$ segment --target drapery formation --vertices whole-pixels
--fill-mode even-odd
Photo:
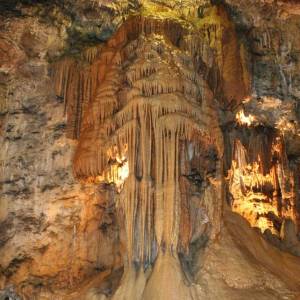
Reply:
[[[241,63],[233,61],[226,55],[222,55],[224,32],[232,29],[227,22],[225,28],[219,19],[194,31],[175,21],[140,16],[128,19],[106,44],[85,49],[80,59],[65,59],[54,64],[52,72],[57,95],[64,98],[67,117],[67,130],[69,137],[79,139],[74,159],[74,174],[79,180],[113,184],[116,188],[114,201],[119,213],[119,225],[124,229],[126,249],[124,256],[124,272],[123,279],[114,299],[139,299],[143,293],[143,299],[163,299],[173,297],[174,290],[171,286],[160,294],[152,294],[163,275],[176,270],[173,285],[182,285],[184,291],[178,297],[192,297],[191,292],[186,286],[178,255],[189,260],[190,244],[200,240],[211,240],[220,232],[223,190],[222,172],[223,136],[219,127],[218,104],[226,102],[235,104],[245,92],[240,76],[228,76],[232,69],[235,73]],[[231,32],[227,37],[226,43],[236,50],[235,39]],[[153,267],[148,285],[145,281]],[[135,270],[145,270],[144,276]],[[221,79],[227,73],[229,80]]]
[[[68,59],[56,64],[53,69],[57,94],[64,96],[66,103],[66,111],[70,116],[68,121],[69,135],[80,139],[74,160],[74,173],[78,178],[91,179],[98,182],[116,183],[121,194],[116,198],[117,205],[124,215],[126,232],[127,254],[128,263],[137,262],[150,265],[160,248],[175,254],[178,247],[186,248],[192,230],[186,223],[179,225],[189,212],[186,205],[182,205],[181,200],[183,191],[186,184],[183,178],[194,172],[199,173],[202,180],[206,181],[206,173],[211,172],[210,176],[215,176],[220,170],[220,165],[216,159],[222,150],[222,142],[213,95],[205,78],[206,69],[201,69],[195,60],[199,61],[207,50],[203,39],[203,46],[192,47],[190,35],[185,36],[183,27],[170,21],[139,18],[130,19],[105,46],[88,48],[83,54],[84,63],[77,64]],[[181,245],[178,238],[185,229],[188,237],[183,237]]]

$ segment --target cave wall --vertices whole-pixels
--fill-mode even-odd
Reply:
[[[2,16],[1,25],[1,139],[1,287],[4,288],[8,281],[20,287],[24,294],[34,295],[29,286],[42,290],[44,285],[60,288],[71,287],[89,275],[111,267],[118,255],[118,249],[112,247],[115,234],[114,227],[114,220],[111,216],[110,208],[99,200],[97,189],[88,186],[84,188],[74,180],[72,172],[72,159],[76,142],[66,138],[66,121],[63,101],[55,95],[49,75],[49,53],[59,53],[65,45],[66,34],[63,29],[43,23],[37,17],[13,18],[8,22]]]
[[[78,125],[78,108],[82,103],[78,97],[70,97],[70,103],[53,85],[53,66],[67,58],[79,63],[74,73],[89,64],[91,51],[84,50],[91,47],[102,47],[126,17],[139,8],[139,3],[134,1],[121,1],[101,6],[92,1],[49,3],[41,1],[14,1],[2,7],[0,19],[1,25],[0,50],[1,66],[0,105],[1,155],[0,242],[0,288],[6,290],[11,284],[24,297],[50,297],[54,289],[57,299],[68,299],[64,295],[93,280],[117,273],[123,263],[121,257],[125,250],[119,242],[119,230],[113,206],[109,201],[112,191],[90,182],[83,184],[73,177],[73,159],[80,132]],[[224,129],[231,122],[235,122],[235,115],[245,97],[253,97],[253,101],[244,107],[245,112],[256,116],[260,123],[274,128],[284,135],[288,158],[292,160],[294,176],[298,176],[299,141],[297,132],[299,87],[299,60],[300,46],[298,38],[299,26],[299,5],[290,1],[254,1],[256,2],[228,0],[221,9],[212,8],[208,1],[193,1],[177,10],[184,15],[197,19],[210,49],[203,57],[202,67],[210,87],[220,104],[220,122]],[[215,283],[223,293],[209,296],[234,299],[231,289],[240,289],[239,297],[249,297],[243,290],[253,288],[262,299],[281,298],[274,291],[281,289],[286,295],[290,295],[284,284],[244,258],[243,250],[235,250],[233,258],[240,263],[225,262],[216,258],[227,255],[232,251],[231,240],[225,233],[215,245],[208,246],[206,263],[199,262],[204,271],[200,274],[195,269],[194,274],[207,290],[212,291]],[[113,278],[95,294],[111,295],[118,280]],[[225,147],[225,171],[231,168],[230,154],[233,149]],[[288,108],[273,105],[283,100],[292,103]],[[173,9],[179,7],[175,0],[167,3]],[[266,109],[263,105],[270,97],[271,105]],[[271,295],[264,291],[261,295],[259,289],[272,290]],[[212,276],[212,269],[220,270],[217,275]],[[197,290],[198,295],[204,295],[203,290]],[[263,278],[261,287],[259,278]],[[93,292],[87,299],[92,299]],[[191,39],[197,41],[192,34]]]

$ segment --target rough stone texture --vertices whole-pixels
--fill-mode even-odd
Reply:
[[[5,1],[1,1],[0,34],[0,160],[1,166],[0,231],[0,299],[18,299],[18,294],[25,299],[107,299],[116,291],[123,273],[123,257],[127,250],[120,240],[124,234],[118,226],[118,215],[112,201],[114,189],[110,186],[78,181],[73,176],[72,163],[77,141],[67,138],[68,118],[63,97],[55,92],[50,72],[53,61],[61,61],[61,56],[70,57],[76,61],[86,47],[98,45],[109,39],[126,17],[139,9],[140,1]],[[232,142],[232,130],[241,130],[235,116],[241,108],[255,118],[256,125],[273,128],[283,139],[294,188],[295,211],[292,220],[280,215],[280,225],[276,236],[265,231],[265,240],[259,231],[251,229],[245,220],[225,210],[221,233],[208,242],[204,237],[192,241],[179,266],[170,261],[156,266],[158,276],[145,293],[145,299],[161,299],[162,294],[157,294],[157,280],[162,282],[161,289],[174,291],[174,297],[180,297],[176,290],[180,285],[182,297],[196,299],[298,299],[300,288],[299,258],[287,253],[299,255],[299,170],[300,143],[298,126],[299,116],[300,79],[299,4],[295,1],[224,1],[224,9],[213,9],[208,1],[187,1],[146,1],[147,9],[144,14],[151,12],[161,18],[177,18],[181,24],[187,20],[207,31],[210,50],[200,67],[207,66],[205,78],[220,105],[219,116],[225,139],[224,172],[230,170],[232,163],[232,148],[225,146]],[[228,203],[237,199],[229,193],[230,189],[226,182],[225,196]],[[191,276],[182,282],[178,269]],[[211,29],[221,24],[220,29],[215,31],[216,39],[211,37]],[[190,174],[189,180],[200,183],[197,174]],[[241,104],[244,97],[252,100]],[[199,198],[195,197],[189,201],[197,202]]]
[[[115,234],[114,220],[111,209],[97,197],[98,191],[93,187],[83,187],[73,179],[72,168],[72,158],[76,142],[66,139],[65,132],[64,104],[53,92],[51,80],[48,75],[48,62],[46,58],[49,51],[60,51],[64,46],[64,34],[60,34],[56,27],[41,23],[36,17],[12,19],[8,22],[2,19],[1,70],[3,93],[1,100],[1,133],[1,264],[1,286],[6,285],[6,279],[18,286],[25,294],[34,295],[30,290],[31,286],[42,291],[44,287],[70,288],[88,276],[111,267],[117,259],[117,247],[112,247]]]

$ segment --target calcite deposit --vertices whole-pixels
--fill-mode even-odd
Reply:
[[[300,180],[300,129],[299,125],[300,77],[300,7],[296,1],[176,0],[104,1],[100,0],[24,1],[13,0],[0,2],[0,164],[0,299],[118,300],[249,299],[300,299]]]

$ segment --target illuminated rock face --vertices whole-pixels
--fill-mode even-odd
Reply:
[[[239,139],[235,139],[234,152],[234,157],[230,173],[230,178],[229,189],[233,197],[232,202],[233,211],[240,213],[249,221],[252,226],[260,228],[263,232],[268,229],[274,234],[280,235],[281,226],[284,219],[290,218],[297,225],[294,185],[292,171],[288,168],[283,147],[283,140],[271,131],[267,132],[262,128],[253,128],[254,133],[250,133],[249,143],[245,148]]]
[[[237,112],[236,117],[238,125],[230,130],[230,139],[227,135],[226,147],[230,148],[232,153],[230,167],[228,171],[228,188],[230,195],[230,202],[232,210],[242,215],[254,227],[259,228],[268,240],[281,249],[299,255],[299,242],[296,237],[299,226],[298,179],[298,171],[297,162],[287,156],[294,150],[292,145],[297,139],[299,129],[294,121],[295,117],[293,109],[295,103],[287,101],[285,103],[278,99],[265,97],[259,100],[253,99],[247,99],[244,104],[246,113],[242,110]]]

